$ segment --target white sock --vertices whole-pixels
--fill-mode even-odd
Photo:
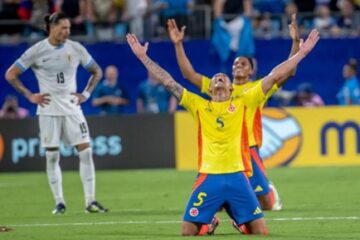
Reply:
[[[95,170],[92,153],[92,149],[90,147],[85,149],[78,153],[79,154],[80,164],[80,175],[83,185],[84,192],[85,196],[85,203],[87,207],[91,202],[95,201]]]
[[[46,170],[51,190],[56,203],[57,204],[62,203],[66,204],[65,203],[63,195],[62,182],[62,176],[61,169],[59,164],[60,160],[60,155],[59,151],[46,151]]]

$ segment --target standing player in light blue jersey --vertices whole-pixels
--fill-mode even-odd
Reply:
[[[46,150],[46,169],[51,190],[56,203],[56,207],[52,214],[61,214],[65,212],[65,202],[63,194],[61,169],[59,164],[60,158],[59,146],[62,139],[66,144],[76,147],[80,161],[80,174],[83,185],[85,197],[86,212],[105,212],[109,211],[95,200],[95,169],[93,159],[88,126],[80,105],[87,100],[102,76],[102,70],[87,51],[80,43],[69,40],[70,30],[70,20],[65,14],[57,12],[45,17],[46,29],[49,34],[47,38],[30,47],[6,72],[6,79],[13,87],[27,98],[30,102],[38,105],[37,110],[39,117],[41,144]],[[30,67],[32,69],[38,81],[40,93],[33,93],[21,83],[19,76]],[[79,64],[92,74],[83,93],[77,93],[76,75]]]

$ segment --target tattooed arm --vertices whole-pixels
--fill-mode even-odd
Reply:
[[[88,71],[92,74],[89,79],[87,85],[82,93],[72,93],[72,94],[77,96],[79,100],[78,104],[80,104],[84,102],[89,98],[91,94],[94,90],[96,86],[101,79],[103,75],[101,67],[95,62],[86,70]]]
[[[148,70],[149,72],[153,73],[156,78],[160,81],[162,85],[164,85],[167,90],[179,100],[181,99],[183,92],[183,87],[175,81],[169,73],[158,65],[147,56],[146,52],[148,47],[148,43],[145,43],[145,46],[141,45],[135,35],[131,34],[127,34],[127,41],[131,48],[133,52]]]
[[[32,93],[29,89],[24,86],[22,82],[19,78],[22,72],[22,70],[17,67],[17,66],[13,64],[7,71],[5,77],[9,84],[13,86],[16,90],[27,98],[31,103],[38,104],[42,106],[44,106],[44,104],[48,104],[50,100],[49,97],[48,99],[49,95],[48,93]]]
[[[90,93],[92,93],[98,83],[102,77],[103,75],[102,70],[99,65],[96,62],[86,69],[92,74],[89,79],[86,88],[85,86],[85,90],[89,92]]]

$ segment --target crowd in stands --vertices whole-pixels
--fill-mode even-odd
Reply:
[[[346,36],[358,36],[360,32],[359,26],[360,18],[359,14],[360,0],[309,0],[305,1],[299,0],[2,0],[0,4],[0,34],[3,38],[16,36],[25,38],[34,37],[40,37],[44,35],[43,28],[43,16],[47,13],[52,13],[56,11],[63,11],[72,19],[72,36],[83,36],[85,40],[107,40],[122,39],[127,32],[131,32],[142,38],[166,37],[165,25],[168,18],[174,18],[180,26],[188,25],[188,36],[193,37],[206,37],[211,31],[209,21],[218,15],[219,2],[225,2],[223,11],[225,20],[229,21],[240,14],[250,17],[255,37],[268,38],[287,35],[287,26],[293,13],[298,13],[298,20],[301,31],[305,33],[314,27],[318,28],[323,36],[331,37]]]
[[[224,65],[231,66],[232,57],[239,55],[253,56],[255,51],[253,37],[268,38],[289,36],[288,27],[292,14],[296,13],[300,34],[304,34],[313,28],[317,28],[323,37],[360,37],[360,0],[200,0],[1,0],[0,5],[0,42],[11,42],[23,39],[39,39],[45,36],[43,18],[45,14],[61,11],[67,14],[70,18],[72,23],[71,32],[72,36],[83,36],[85,40],[97,40],[112,41],[117,39],[122,40],[127,32],[135,33],[139,38],[150,39],[156,37],[162,38],[167,36],[166,29],[166,20],[173,17],[180,26],[187,25],[187,34],[190,38],[203,37],[210,37],[208,33],[212,31],[212,41],[222,48],[218,51]],[[121,113],[124,106],[129,105],[129,97],[123,87],[119,85],[117,67],[110,65],[105,70],[104,82],[100,83],[93,95],[92,105],[100,109],[101,114],[108,114]],[[136,102],[137,112],[144,113],[174,112],[176,108],[176,102],[150,74],[139,86],[138,95]],[[280,106],[294,105],[311,107],[324,105],[324,102],[310,83],[302,83],[293,91],[279,91],[274,97]],[[338,104],[343,105],[360,104],[360,89],[357,77],[357,63],[356,59],[351,59],[345,65],[343,70],[344,84],[337,94]],[[19,107],[15,96],[9,95],[6,99],[0,114],[1,118],[22,118],[29,114]],[[229,35],[228,42],[218,42],[225,40],[218,33],[222,34],[224,27]],[[199,19],[214,20],[212,24]],[[204,16],[210,12],[210,19]],[[205,29],[211,25],[213,29]]]
[[[0,110],[0,118],[5,119],[20,119],[25,118],[29,116],[29,111],[26,109],[19,106],[18,100],[17,96],[13,95],[7,95],[1,109]]]

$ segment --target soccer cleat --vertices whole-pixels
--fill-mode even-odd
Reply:
[[[65,205],[62,203],[60,203],[56,205],[56,207],[52,212],[52,214],[58,215],[60,214],[64,214],[66,209]]]
[[[235,221],[233,219],[231,222],[233,227],[239,232],[242,234],[250,234],[250,232],[246,226],[244,225],[246,224],[237,225]]]
[[[279,195],[275,187],[271,181],[269,184],[269,186],[270,188],[273,193],[274,199],[274,203],[272,209],[274,211],[278,211],[282,210],[282,203]]]
[[[103,207],[99,202],[95,201],[94,201],[86,207],[85,212],[88,213],[105,213],[109,211],[109,210]]]
[[[212,235],[214,234],[216,229],[220,223],[220,219],[216,216],[214,216],[210,224],[209,225],[208,231],[207,233],[208,235]]]

